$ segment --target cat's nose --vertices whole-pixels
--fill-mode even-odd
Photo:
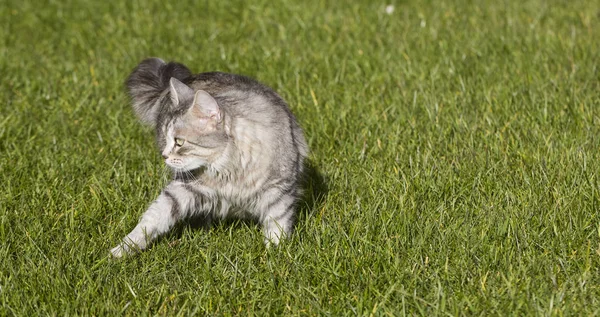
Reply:
[[[166,154],[162,154],[162,157],[165,159],[169,158],[168,157],[168,155]]]

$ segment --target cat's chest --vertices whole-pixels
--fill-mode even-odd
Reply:
[[[243,178],[212,177],[209,175],[205,175],[194,185],[196,186],[203,187],[206,191],[214,193],[215,199],[224,200],[229,205],[244,208],[254,204],[254,202],[259,195],[260,187],[259,183],[263,182],[255,179]]]
[[[255,202],[257,195],[257,190],[248,186],[239,186],[233,183],[226,183],[219,187],[216,192],[221,199],[225,199],[230,205],[238,207],[245,208],[255,204]]]

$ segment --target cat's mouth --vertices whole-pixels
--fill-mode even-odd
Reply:
[[[201,162],[185,162],[184,160],[176,158],[167,158],[165,161],[166,165],[172,169],[173,171],[177,173],[194,172],[204,167],[204,164],[201,164]]]
[[[183,161],[183,160],[175,158],[169,158],[165,159],[165,164],[171,168],[174,169],[185,169],[185,165]]]
[[[195,173],[203,171],[205,168],[204,166],[193,168],[182,168],[169,166],[173,172],[180,173]]]

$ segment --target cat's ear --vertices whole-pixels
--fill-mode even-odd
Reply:
[[[200,112],[202,117],[207,117],[219,121],[221,120],[221,112],[219,107],[216,101],[210,94],[203,90],[198,90],[195,94],[193,104],[194,109]]]
[[[194,90],[189,87],[177,79],[173,77],[170,80],[170,97],[174,106],[179,105],[181,101],[187,100],[191,100],[194,95]]]

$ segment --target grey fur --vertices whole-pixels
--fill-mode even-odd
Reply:
[[[160,96],[169,85],[171,78],[175,78],[181,80],[189,77],[193,74],[184,65],[177,63],[165,63],[162,59],[156,58],[150,58],[141,62],[134,70],[127,80],[126,84],[132,100],[134,110],[139,119],[144,123],[154,125],[161,106],[156,102],[162,99]]]
[[[202,73],[194,76],[183,64],[165,62],[155,57],[141,62],[127,80],[127,87],[132,98],[133,107],[140,120],[155,127],[158,146],[168,166],[173,169],[173,180],[150,206],[132,232],[126,236],[121,244],[111,250],[113,256],[120,257],[133,251],[145,249],[152,240],[170,230],[174,224],[186,217],[199,214],[214,218],[236,217],[256,219],[262,225],[266,244],[276,244],[283,238],[291,233],[295,216],[295,205],[301,191],[299,184],[308,150],[302,130],[284,100],[270,88],[248,77],[218,72]]]

